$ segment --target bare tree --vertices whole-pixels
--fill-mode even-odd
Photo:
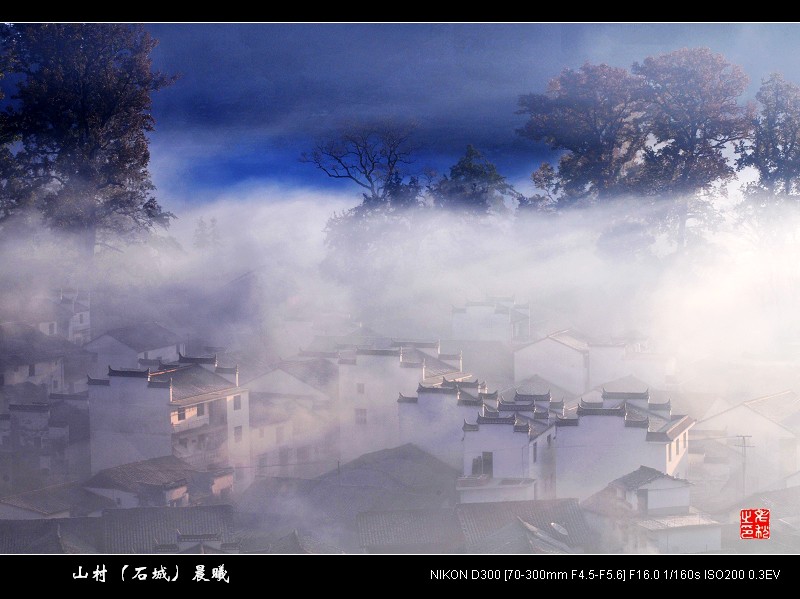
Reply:
[[[310,152],[301,155],[301,162],[311,163],[331,178],[350,180],[363,189],[364,205],[377,205],[389,203],[392,190],[396,190],[398,182],[406,178],[408,165],[412,163],[411,157],[414,151],[410,139],[414,129],[413,125],[398,125],[390,123],[381,123],[368,125],[352,125],[345,128],[340,134],[318,141]]]

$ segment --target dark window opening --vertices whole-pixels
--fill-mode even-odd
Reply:
[[[36,365],[34,364],[29,364],[28,369],[28,376],[35,376],[36,374]]]
[[[355,420],[356,424],[363,425],[367,424],[367,409],[355,409]]]
[[[205,414],[205,404],[198,404],[197,409],[197,416],[204,416]]]
[[[491,478],[493,475],[493,452],[482,452],[481,460],[482,464],[482,474]]]
[[[235,395],[233,398],[233,409],[236,410],[240,410],[241,408],[241,395]]]

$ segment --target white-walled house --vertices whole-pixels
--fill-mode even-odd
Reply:
[[[556,458],[555,449],[556,421],[554,415],[564,410],[563,402],[553,400],[549,392],[538,395],[523,395],[516,393],[510,401],[498,396],[492,407],[489,401],[485,402],[474,421],[465,420],[463,426],[463,477],[459,479],[457,487],[462,503],[524,500],[555,497]]]
[[[691,483],[684,479],[667,475],[653,468],[642,466],[614,480],[603,489],[581,502],[587,522],[600,535],[602,550],[611,553],[695,553],[719,551],[721,546],[722,523],[691,507],[690,502]]]
[[[85,345],[91,338],[90,302],[89,294],[83,294],[73,290],[58,290],[49,297],[19,298],[26,303],[7,311],[15,319],[32,326],[48,336],[59,336],[79,346]]]
[[[250,413],[252,461],[261,476],[314,477],[335,467],[339,459],[338,432],[339,424],[336,411],[338,392],[338,365],[335,358],[311,357],[298,357],[290,360],[284,360],[272,366],[269,371],[244,381],[250,392]]]
[[[27,383],[43,386],[50,392],[65,392],[65,346],[72,345],[64,340],[48,336],[32,326],[17,322],[0,323],[0,386]]]
[[[289,396],[296,396],[310,399],[314,402],[321,405],[334,402],[338,395],[338,366],[336,362],[336,357],[329,358],[317,357],[299,357],[283,360],[269,367],[267,371],[254,376],[249,376],[241,382],[247,385],[251,392],[260,392],[279,393]]]
[[[172,454],[200,469],[219,468],[229,466],[235,468],[236,489],[246,486],[254,475],[251,463],[249,402],[248,389],[238,386],[238,371],[236,367],[220,367],[215,356],[198,358],[181,356],[179,363],[164,365],[155,371],[136,369],[108,369],[107,379],[89,379],[89,404],[92,472],[128,463]]]
[[[603,485],[640,465],[644,465],[673,476],[685,478],[688,470],[689,431],[695,423],[694,419],[686,415],[672,414],[670,402],[662,397],[651,397],[650,390],[633,387],[629,392],[618,387],[614,390],[595,390],[583,395],[576,406],[556,419],[557,477],[557,496],[584,498],[600,489]]]
[[[348,461],[362,454],[399,445],[400,437],[397,400],[399,394],[409,397],[415,394],[420,383],[435,377],[458,375],[461,370],[461,354],[440,354],[438,342],[414,341],[391,341],[391,348],[361,348],[339,352],[339,386],[338,401],[339,429],[342,461]]]
[[[139,361],[160,361],[166,363],[177,361],[185,351],[185,343],[177,334],[154,322],[148,322],[109,330],[95,338],[85,345],[85,349],[97,355],[95,371],[92,376],[102,376],[108,366],[119,368],[138,368],[143,365]]]
[[[673,356],[644,351],[640,340],[621,340],[599,341],[589,339],[572,329],[565,329],[519,347],[514,351],[514,379],[517,383],[536,374],[574,393],[581,393],[605,382],[627,376],[634,376],[645,381],[654,388],[665,388],[675,384],[676,362]]]
[[[485,384],[476,380],[469,380],[469,374],[462,377],[443,377],[441,382],[434,384],[419,384],[415,395],[411,396],[400,394],[397,403],[400,437],[400,444],[412,443],[451,466],[460,469],[463,463],[462,424],[467,420],[473,420],[475,415],[486,401],[496,401],[498,396],[497,392],[489,393]]]

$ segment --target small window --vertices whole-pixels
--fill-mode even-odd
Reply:
[[[676,456],[680,454],[680,446],[681,448],[680,442],[680,438],[676,439]]]
[[[54,391],[58,390],[59,388],[59,382],[57,379],[53,379],[52,382],[52,387]]]
[[[672,445],[670,442],[667,447],[668,449],[668,461],[671,461],[672,459]]]
[[[367,409],[355,409],[355,420],[356,424],[363,425],[367,424]]]
[[[197,407],[197,416],[204,416],[205,414],[205,404],[198,404]]]
[[[185,420],[186,416],[186,412],[185,408],[179,408],[177,412],[177,417],[178,421],[182,421]]]
[[[49,335],[54,335],[55,333],[55,323],[50,323],[48,327]]]
[[[28,369],[28,376],[35,376],[36,374],[36,367],[35,363],[33,364],[29,364]]]
[[[179,445],[184,448],[185,448],[188,446],[188,442],[187,438],[180,438],[178,441]]]
[[[240,410],[241,408],[241,395],[235,395],[233,398],[233,409],[236,410]]]
[[[537,442],[534,442],[533,445],[533,462],[536,463],[537,461]]]
[[[143,359],[147,360],[148,358],[149,360],[149,352],[147,351],[146,350],[143,354]]]
[[[234,428],[234,439],[237,443],[242,441],[243,431],[243,430],[242,426],[238,426]]]
[[[684,447],[688,448],[688,433],[684,431],[683,436]]]
[[[199,435],[198,436],[198,444],[200,448],[204,448],[206,444],[206,440],[207,440],[206,434],[201,434]]]
[[[364,394],[365,392],[365,384],[363,383],[357,383],[356,388],[358,394]]]
[[[85,314],[81,313],[79,315],[79,323],[82,324],[84,323],[84,315]]]
[[[552,443],[552,436],[550,433],[547,437],[547,443],[548,447],[550,447]]]
[[[285,436],[284,426],[278,426],[276,429],[276,443],[280,444],[283,443]]]

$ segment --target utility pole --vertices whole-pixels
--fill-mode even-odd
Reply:
[[[754,447],[747,444],[747,439],[751,438],[751,435],[736,435],[741,441],[740,448],[741,446],[743,459],[742,466],[742,498],[746,497],[746,473],[747,453],[746,451],[748,447]]]

